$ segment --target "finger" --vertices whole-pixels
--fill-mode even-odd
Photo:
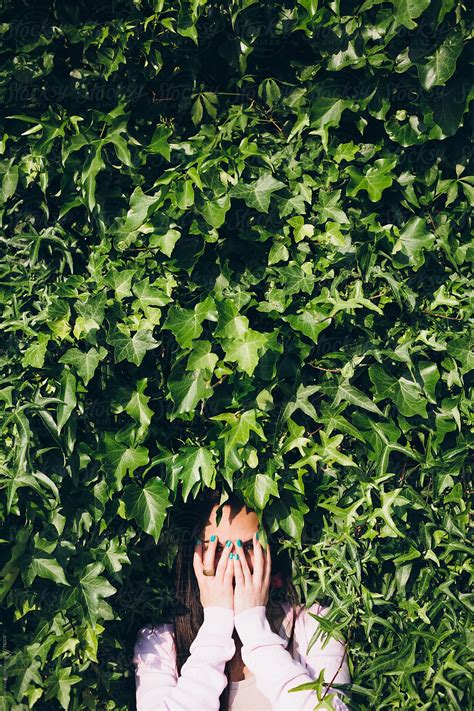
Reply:
[[[254,579],[259,580],[263,580],[264,570],[264,556],[262,547],[259,541],[256,536],[255,532],[253,536],[254,556]]]
[[[239,560],[240,566],[239,566],[241,570],[246,584],[250,584],[252,579],[252,574],[249,567],[246,557],[245,552],[243,548],[237,547],[236,549],[239,553]]]
[[[216,534],[214,541],[211,540],[212,536],[210,537],[209,542],[204,544],[204,557],[203,564],[205,568],[214,568],[215,557],[215,553],[218,542],[218,537]]]
[[[199,582],[203,576],[202,547],[202,543],[198,543],[195,547],[193,555],[193,568],[197,578]]]
[[[224,546],[216,571],[216,576],[220,576],[222,580],[228,564],[228,562],[230,553],[233,551],[233,543],[231,540],[229,546],[225,545]]]
[[[239,558],[237,560],[234,556],[233,563],[234,575],[236,583],[236,587],[238,586],[239,588],[244,586],[246,581],[244,575],[242,567],[243,565],[244,554],[239,554]]]
[[[265,559],[265,568],[264,583],[267,584],[269,583],[271,575],[272,560],[271,557],[270,545],[268,543],[267,545],[267,549]]]
[[[224,572],[223,579],[225,584],[231,585],[234,574],[234,570],[233,559],[227,558],[228,561]]]

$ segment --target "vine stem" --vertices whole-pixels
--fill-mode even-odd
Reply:
[[[441,314],[437,314],[430,310],[422,310],[423,313],[426,313],[434,316],[438,318],[443,318],[451,320],[457,320],[455,321],[463,320],[463,317],[452,317]]]
[[[310,363],[309,365],[314,368],[325,371],[330,372],[341,372],[342,369],[340,368],[333,369],[329,368],[327,368]]]
[[[321,703],[328,694],[330,689],[341,669],[347,655],[347,648],[349,644],[352,634],[352,629],[348,633],[347,641],[344,647],[344,652],[337,670],[331,679],[319,703]]]

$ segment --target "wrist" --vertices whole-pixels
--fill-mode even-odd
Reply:
[[[234,612],[232,608],[230,608],[214,605],[204,606],[203,609],[204,619],[203,624],[207,626],[210,625],[214,631],[220,633],[224,636],[232,634],[234,627]]]
[[[266,605],[256,605],[242,610],[234,615],[234,625],[243,645],[251,645],[255,643],[259,643],[262,634],[268,631],[272,631],[266,616]]]
[[[244,605],[245,606],[234,605],[234,617],[248,610],[252,610],[258,607],[264,607],[266,610],[266,606],[265,604],[261,602],[255,601],[255,602]]]

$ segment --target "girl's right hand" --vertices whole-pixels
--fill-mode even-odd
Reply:
[[[193,558],[193,566],[199,586],[200,594],[200,600],[203,608],[213,606],[233,609],[234,603],[233,577],[234,573],[233,564],[233,559],[229,560],[229,556],[232,551],[233,543],[231,540],[229,546],[224,545],[220,559],[215,570],[215,576],[210,576],[204,575],[203,569],[210,569],[214,568],[215,553],[218,542],[217,535],[214,541],[210,541],[203,555],[203,551],[204,545],[202,541],[195,547]]]

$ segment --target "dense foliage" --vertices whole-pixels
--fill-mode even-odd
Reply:
[[[170,572],[177,540],[168,530],[171,514],[205,487],[235,488],[292,555],[295,581],[304,600],[333,604],[323,628],[350,640],[353,709],[470,709],[470,625],[469,456],[472,445],[472,215],[474,176],[469,163],[473,16],[466,3],[450,0],[394,0],[269,2],[188,0],[4,1],[0,23],[1,277],[0,495],[1,499],[0,594],[2,609],[2,709],[129,709],[134,703],[132,648],[139,625],[162,619],[171,606]]]

